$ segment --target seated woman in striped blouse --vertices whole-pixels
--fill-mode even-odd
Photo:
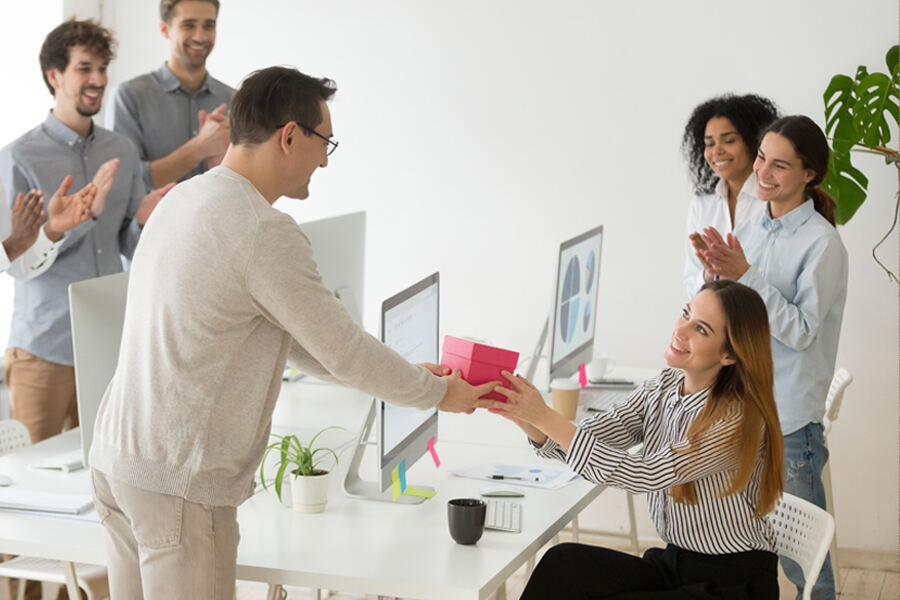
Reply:
[[[773,395],[773,366],[766,308],[758,294],[742,284],[725,280],[708,282],[685,307],[675,326],[664,356],[669,367],[635,391],[626,402],[605,413],[588,418],[575,426],[550,408],[530,381],[505,372],[513,389],[497,388],[507,399],[490,409],[518,423],[542,455],[560,459],[588,480],[648,495],[649,512],[666,547],[649,549],[642,558],[600,547],[566,543],[550,549],[538,564],[521,598],[605,598],[778,599],[777,557],[774,551],[774,531],[764,516],[772,510],[783,489],[783,442]],[[643,443],[642,452],[629,455],[628,448]]]

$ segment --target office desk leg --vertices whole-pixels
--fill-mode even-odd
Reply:
[[[630,532],[630,539],[633,551],[636,556],[641,556],[640,548],[638,540],[634,502],[633,495],[630,493],[626,492],[627,504],[629,514]]]
[[[72,599],[77,599],[81,598],[79,587],[77,581],[74,564],[71,562],[63,561],[62,564],[66,582],[68,597]]]
[[[579,522],[577,514],[572,521],[571,524],[573,539],[573,543],[579,543],[580,536],[579,535]]]
[[[266,597],[266,600],[280,600],[285,597],[284,591],[283,587],[279,584],[269,584]]]

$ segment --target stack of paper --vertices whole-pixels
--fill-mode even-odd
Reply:
[[[0,490],[0,509],[49,513],[71,514],[75,515],[83,513],[93,507],[92,498],[88,495],[31,491],[19,489]]]
[[[566,466],[530,465],[518,465],[495,463],[484,463],[454,470],[453,474],[458,476],[477,479],[550,489],[558,489],[576,480],[579,476]]]

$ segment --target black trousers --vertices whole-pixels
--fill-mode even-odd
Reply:
[[[537,565],[522,595],[520,600],[551,599],[557,600],[592,599],[640,600],[670,599],[701,600],[778,600],[777,555],[769,552],[753,551],[723,555],[706,555],[685,550],[670,544],[664,549],[650,548],[642,558],[609,549],[581,544],[565,543],[551,548]]]

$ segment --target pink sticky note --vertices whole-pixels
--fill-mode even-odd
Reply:
[[[582,387],[585,387],[588,383],[585,364],[583,361],[579,366],[579,382]]]
[[[433,435],[429,440],[427,445],[435,464],[436,468],[439,468],[441,464],[436,451],[435,446],[435,438]]]

